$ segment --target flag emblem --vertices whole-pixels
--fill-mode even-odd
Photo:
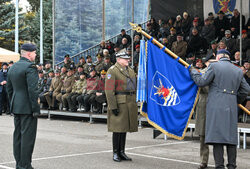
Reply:
[[[159,72],[157,70],[154,75],[152,80],[152,84],[150,98],[152,100],[157,104],[163,106],[174,106],[179,104],[180,103],[180,99],[176,90],[167,78]]]

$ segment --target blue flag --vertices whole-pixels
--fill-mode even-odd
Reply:
[[[191,78],[188,69],[183,66],[183,65],[153,44],[151,41],[148,41],[147,48],[147,101],[143,104],[142,109],[142,114],[147,116],[148,122],[156,128],[165,134],[176,139],[180,140],[184,138],[186,130],[192,115],[196,102],[197,102],[198,88],[194,82]]]
[[[141,40],[140,43],[140,47],[139,64],[138,69],[137,84],[137,88],[136,101],[139,102],[146,102],[147,93],[146,78],[146,57],[145,44],[145,40]]]

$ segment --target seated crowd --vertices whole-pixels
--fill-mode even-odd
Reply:
[[[101,41],[95,63],[91,60],[93,56],[81,57],[78,63],[72,62],[69,55],[64,56],[64,65],[60,68],[53,70],[50,62],[46,63],[44,68],[42,64],[37,65],[39,76],[39,94],[41,105],[45,108],[53,110],[57,109],[68,110],[73,112],[80,111],[90,111],[91,104],[95,113],[102,113],[102,106],[106,101],[104,87],[105,75],[107,71],[116,61],[116,52],[125,48],[130,56],[133,49],[133,67],[136,73],[138,71],[138,67],[140,47],[140,42],[142,35],[135,31],[133,37],[129,36],[123,28],[115,43],[108,41]],[[250,19],[248,19],[247,25],[243,24],[242,37],[242,64],[240,64],[239,40],[240,30],[240,16],[238,10],[234,9],[233,16],[229,19],[221,10],[215,18],[213,13],[209,13],[207,18],[203,22],[199,16],[192,17],[185,11],[182,18],[179,14],[175,19],[171,17],[167,20],[160,19],[158,22],[154,19],[149,20],[146,26],[146,32],[187,62],[200,69],[204,68],[204,64],[201,58],[215,58],[217,50],[226,49],[231,53],[231,59],[233,63],[241,68],[248,83],[250,84],[250,41],[249,37],[250,33]],[[245,23],[245,17],[242,16],[243,23]],[[132,38],[134,44],[132,45]]]

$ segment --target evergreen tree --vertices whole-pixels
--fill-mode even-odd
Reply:
[[[14,51],[15,37],[15,6],[12,2],[11,4],[11,0],[0,0],[0,44],[1,47],[4,48]],[[28,40],[28,28],[24,23],[24,16],[23,14],[19,14],[19,44],[21,44],[26,40]],[[18,10],[21,11],[21,9]]]

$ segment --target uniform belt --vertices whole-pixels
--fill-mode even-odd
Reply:
[[[135,94],[135,91],[131,92],[115,92],[115,95],[131,95]]]

